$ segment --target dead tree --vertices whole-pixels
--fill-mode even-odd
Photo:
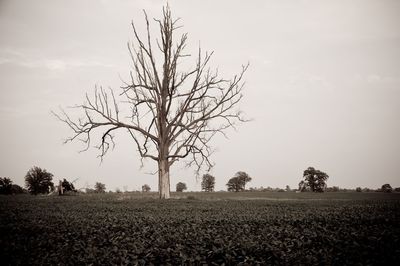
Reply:
[[[91,143],[91,138],[99,132],[100,143],[97,147],[100,151],[100,157],[104,156],[111,146],[115,145],[112,133],[118,130],[125,130],[132,138],[141,157],[142,163],[146,157],[158,162],[159,188],[160,198],[170,198],[170,167],[180,159],[188,158],[187,165],[196,167],[197,172],[204,166],[210,169],[213,165],[209,157],[213,151],[210,145],[210,140],[218,133],[225,135],[225,130],[244,120],[240,111],[236,110],[236,106],[242,98],[243,76],[248,66],[242,66],[241,72],[230,79],[220,78],[217,70],[212,71],[208,66],[213,53],[203,53],[199,47],[194,66],[186,71],[178,70],[178,66],[191,55],[183,53],[187,42],[187,33],[180,35],[175,44],[174,33],[181,27],[177,25],[179,19],[173,20],[168,6],[163,9],[163,16],[161,20],[154,19],[160,34],[158,39],[152,39],[149,20],[145,11],[146,32],[142,38],[132,21],[134,41],[127,44],[132,60],[132,69],[130,73],[130,80],[121,87],[121,92],[117,94],[111,89],[96,88],[92,98],[86,93],[86,101],[81,105],[73,106],[82,112],[83,116],[78,119],[74,119],[62,109],[59,113],[53,113],[71,128],[74,134],[65,141],[82,140],[85,144],[86,151]]]

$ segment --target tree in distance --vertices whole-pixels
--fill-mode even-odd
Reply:
[[[186,184],[182,182],[178,182],[176,185],[176,192],[184,192],[182,191],[187,190],[187,188]]]
[[[202,181],[201,186],[203,191],[208,192],[212,192],[214,191],[215,183],[215,177],[209,174],[204,174],[202,178]]]
[[[52,181],[53,175],[54,174],[48,173],[46,169],[42,169],[38,167],[34,166],[27,173],[25,177],[25,184],[29,192],[30,193],[34,195],[41,194],[48,194],[50,191],[54,190],[54,185]]]
[[[148,158],[158,163],[158,189],[160,198],[170,198],[170,167],[179,160],[186,158],[188,167],[195,166],[197,174],[203,166],[209,170],[213,165],[209,158],[212,152],[210,140],[218,133],[225,135],[228,128],[235,127],[236,123],[246,121],[241,113],[236,107],[242,98],[243,76],[249,65],[242,66],[241,71],[230,79],[220,77],[218,70],[211,70],[209,64],[213,53],[205,53],[199,48],[192,68],[186,68],[186,59],[192,56],[185,51],[187,40],[187,32],[175,38],[175,33],[181,26],[178,19],[173,19],[170,8],[167,6],[163,8],[163,18],[154,20],[161,36],[154,38],[151,34],[150,25],[146,12],[144,14],[146,25],[146,35],[141,37],[134,23],[132,23],[134,41],[127,44],[131,56],[133,68],[130,72],[130,80],[125,82],[118,93],[112,89],[95,88],[92,98],[87,93],[84,104],[74,106],[82,113],[80,118],[73,118],[62,109],[57,113],[52,112],[60,120],[68,125],[74,134],[65,141],[83,140],[87,151],[95,135],[100,133],[98,148],[101,159],[115,144],[113,134],[117,131],[123,131],[130,135],[136,145],[142,161]]]
[[[63,188],[64,192],[71,191],[71,192],[75,192],[77,191],[74,186],[72,182],[70,182],[64,178],[61,184]]]
[[[390,184],[384,184],[383,186],[382,184],[381,191],[387,193],[393,192],[391,191],[393,190]]]
[[[95,193],[104,193],[106,192],[106,188],[105,184],[98,182],[96,182],[95,184],[94,191],[95,189]]]
[[[3,177],[5,178],[0,178],[0,194],[5,195],[16,194],[20,194],[25,193],[25,190],[20,186],[16,184],[13,184],[12,180],[9,178]]]
[[[357,187],[356,190],[356,192],[362,192],[362,188],[361,187]]]
[[[226,185],[228,189],[228,191],[233,191],[235,192],[244,191],[246,183],[250,182],[252,179],[247,173],[240,171],[236,173],[235,176],[230,179]]]
[[[319,170],[317,170],[312,167],[309,167],[304,171],[303,176],[304,180],[302,180],[299,184],[299,190],[303,192],[309,190],[313,192],[324,192],[327,186],[326,181],[329,177],[327,174]]]
[[[20,186],[16,184],[12,184],[12,194],[20,194],[28,192],[23,188]]]
[[[12,180],[6,177],[2,178],[0,178],[0,194],[6,195],[11,194],[12,194],[12,189],[13,183],[12,185]]]
[[[151,189],[149,185],[148,184],[144,184],[142,187],[142,192],[149,192]]]

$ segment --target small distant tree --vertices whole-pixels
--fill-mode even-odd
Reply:
[[[400,192],[400,187],[397,187],[393,190],[396,192]]]
[[[291,191],[291,189],[289,185],[286,185],[286,191],[289,192]]]
[[[362,192],[362,188],[361,187],[357,187],[356,190],[356,192]]]
[[[215,177],[209,174],[204,174],[202,178],[202,182],[201,184],[202,190],[204,190],[206,192],[212,192],[214,191],[215,183]]]
[[[105,184],[98,182],[96,182],[95,187],[95,192],[98,193],[104,193],[106,192],[106,188]]]
[[[54,190],[54,185],[52,181],[53,175],[46,170],[35,166],[30,169],[27,173],[25,177],[25,184],[29,192],[34,195],[48,193],[53,190]]]
[[[186,184],[182,182],[178,182],[176,185],[176,192],[184,192],[182,191],[187,190],[187,188]]]
[[[334,187],[328,187],[324,190],[327,192],[339,192],[340,190],[341,189],[337,186],[332,186]]]
[[[12,189],[11,187],[12,193],[13,194],[22,194],[28,192],[20,186],[16,184],[12,184]]]
[[[0,194],[6,194],[4,195],[12,194],[12,183],[11,179],[4,177],[5,178],[0,178]]]
[[[233,191],[235,192],[244,191],[246,183],[250,182],[252,179],[247,173],[240,171],[236,173],[235,176],[230,179],[226,185],[228,187],[228,191]]]
[[[72,182],[70,182],[64,178],[61,184],[63,188],[64,192],[70,191],[75,192],[77,191],[74,186]]]
[[[309,189],[313,192],[324,192],[326,188],[326,180],[330,177],[325,173],[312,167],[309,167],[304,171],[303,176],[304,180],[303,181],[299,183],[299,190],[302,191]]]
[[[149,185],[148,184],[144,184],[142,187],[142,192],[149,192],[151,189]]]
[[[387,193],[388,193],[392,192],[392,188],[390,184],[384,184],[383,186],[382,184],[381,191]]]
[[[86,187],[88,188],[85,188],[85,193],[89,194],[97,192],[93,189],[91,188]]]
[[[238,192],[243,190],[243,184],[242,180],[241,180],[237,177],[231,177],[226,185],[228,191]]]

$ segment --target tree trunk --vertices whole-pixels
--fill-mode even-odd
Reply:
[[[160,199],[166,199],[170,198],[170,182],[169,169],[169,165],[168,160],[161,160],[157,163],[159,164],[159,193]]]

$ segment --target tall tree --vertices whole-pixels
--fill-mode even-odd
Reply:
[[[210,192],[214,191],[215,181],[215,177],[209,174],[204,174],[202,178],[202,182],[201,184],[202,190],[207,191],[205,192]]]
[[[324,192],[326,188],[326,182],[329,177],[326,173],[323,172],[312,167],[308,167],[305,171],[304,169],[303,176],[304,180],[302,180],[299,184],[299,189],[300,191],[304,191],[308,189],[312,191],[313,192]]]
[[[25,183],[27,188],[30,193],[35,195],[48,193],[54,189],[54,185],[52,181],[53,175],[45,169],[41,169],[41,168],[35,166],[30,169],[27,173],[25,177]]]
[[[242,80],[248,65],[242,67],[241,71],[230,79],[220,77],[217,70],[213,71],[208,66],[213,53],[203,53],[199,47],[193,68],[185,70],[178,69],[190,55],[184,52],[187,42],[187,33],[182,34],[176,39],[175,34],[179,28],[178,19],[173,19],[169,6],[163,8],[163,18],[154,20],[159,30],[159,38],[154,39],[151,34],[150,24],[145,11],[146,33],[144,37],[140,35],[134,23],[132,23],[134,41],[127,44],[133,63],[133,68],[130,72],[130,80],[121,87],[121,93],[117,94],[112,89],[108,91],[102,88],[96,88],[93,97],[86,96],[86,103],[74,106],[82,111],[83,117],[74,120],[63,110],[54,114],[72,129],[73,135],[66,142],[78,139],[86,143],[85,150],[89,148],[94,132],[98,130],[101,134],[99,148],[101,158],[105,155],[109,149],[110,145],[114,146],[113,133],[118,130],[124,130],[131,136],[142,159],[149,158],[157,162],[158,168],[160,198],[170,198],[170,167],[180,159],[189,158],[187,165],[196,167],[197,172],[204,166],[209,170],[213,165],[209,157],[212,152],[210,141],[217,133],[225,134],[226,129],[234,127],[235,123],[244,121],[242,114],[236,107],[242,97],[241,92],[244,84]]]

